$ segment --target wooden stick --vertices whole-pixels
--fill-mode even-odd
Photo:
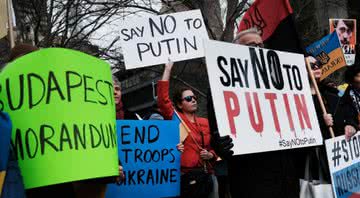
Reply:
[[[11,49],[15,46],[15,42],[13,30],[12,12],[11,7],[11,1],[9,0],[7,0],[7,6],[8,20],[9,36],[10,43],[10,47]]]
[[[181,124],[182,127],[183,125],[184,129],[183,131],[181,128],[179,128],[180,136],[180,142],[183,143],[188,135],[191,131],[184,121],[182,119],[176,110],[174,110],[174,112],[179,119]]]
[[[0,171],[0,198],[1,196],[2,191],[5,178],[6,174],[6,171]]]
[[[312,72],[312,71],[309,60],[306,58],[305,57],[306,65],[307,69],[312,83],[314,87],[317,98],[320,104],[321,109],[323,113],[323,114],[327,114],[327,111],[324,104],[321,94],[317,85],[316,79],[315,78]],[[330,134],[333,139],[335,137],[334,132],[332,127],[329,127]]]

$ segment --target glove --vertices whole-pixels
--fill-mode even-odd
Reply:
[[[221,137],[217,131],[216,133],[217,135],[214,134],[211,140],[211,145],[214,149],[216,153],[217,154],[223,159],[227,160],[231,158],[234,153],[231,149],[232,149],[234,145],[232,142],[233,142],[232,138],[228,135],[224,136]]]

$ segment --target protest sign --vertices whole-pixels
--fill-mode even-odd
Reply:
[[[360,134],[359,132],[351,138],[349,142],[346,140],[344,135],[335,138],[329,139],[325,141],[328,161],[329,165],[332,183],[334,193],[337,198],[347,198],[356,197],[360,196]]]
[[[180,195],[180,152],[175,148],[179,141],[179,123],[174,121],[133,121],[117,120],[118,151],[121,162],[124,169],[125,179],[118,185],[113,184],[108,186],[106,198],[138,198],[147,197],[151,198],[164,197],[174,197]]]
[[[337,34],[345,57],[346,63],[349,67],[355,63],[355,54],[356,34],[356,19],[329,19],[330,29],[330,33],[336,31]]]
[[[306,48],[307,53],[311,54],[317,61],[315,64],[319,67],[321,68],[321,76],[320,80],[322,80],[337,70],[347,65],[339,42],[339,38],[335,32],[326,36],[320,40],[312,44]]]
[[[234,142],[234,154],[242,154],[286,149],[318,145],[322,144],[322,139],[313,103],[303,55],[271,50],[213,41],[207,41],[205,45],[205,54],[211,90],[220,135],[231,135]]]
[[[202,40],[208,38],[206,29],[200,10],[193,10],[191,11],[181,12],[170,14],[140,18],[125,21],[125,22],[120,31],[120,40],[124,56],[125,64],[126,69],[131,69],[154,65],[167,63],[170,59],[173,61],[179,61],[202,57],[204,56]]]
[[[72,181],[101,177],[114,176],[118,174],[117,154],[113,89],[110,66],[104,61],[77,51],[67,49],[53,48],[34,52],[22,57],[7,65],[0,75],[0,111],[5,111],[10,115],[13,126],[12,135],[12,145],[17,156],[26,189]]]

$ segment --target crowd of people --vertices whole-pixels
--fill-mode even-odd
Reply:
[[[144,119],[172,120],[176,115],[186,129],[186,138],[176,146],[181,154],[181,197],[213,198],[224,197],[239,197],[256,198],[260,197],[293,198],[299,197],[300,190],[299,179],[304,178],[305,160],[310,157],[314,163],[311,167],[315,178],[319,176],[321,170],[327,182],[331,183],[329,169],[327,163],[325,147],[321,146],[308,148],[234,156],[232,150],[233,144],[229,136],[220,136],[217,129],[216,120],[209,91],[208,98],[208,118],[203,118],[196,115],[198,108],[198,100],[194,91],[189,87],[183,87],[175,91],[171,100],[169,94],[171,73],[174,63],[170,62],[164,66],[163,78],[157,82],[157,104]],[[337,90],[328,81],[324,83],[319,81],[321,73],[320,66],[309,56],[312,68],[312,74],[316,79],[329,113],[323,114],[315,94],[315,87],[311,86],[315,108],[324,140],[330,138],[329,127],[334,127],[337,136],[345,134],[348,139],[355,134],[359,128],[360,110],[360,67],[359,63],[349,67],[344,79],[349,85],[344,95],[340,98]],[[119,182],[124,178],[123,167],[119,160],[119,177],[114,177],[74,182],[33,189],[25,191],[21,179],[21,173],[16,163],[16,158],[12,149],[10,149],[9,168],[2,193],[2,197],[14,197],[10,193],[16,193],[21,197],[48,197],[48,195],[62,195],[62,197],[104,197],[106,190],[106,184]],[[232,43],[256,47],[264,47],[260,34],[255,28],[239,32]],[[121,84],[114,75],[113,79],[114,87],[114,97],[116,105],[115,113],[117,119],[124,119],[124,106],[121,100]],[[19,45],[12,49],[9,61],[13,61],[22,56],[39,49],[29,45]],[[1,112],[1,125],[10,130],[12,122]]]

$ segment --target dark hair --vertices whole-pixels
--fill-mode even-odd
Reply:
[[[16,59],[29,53],[39,50],[40,49],[35,46],[27,44],[18,44],[13,48],[11,49],[9,58],[9,62],[10,62]]]
[[[334,25],[333,23],[334,28],[336,28],[338,24],[339,21],[342,20],[347,27],[351,30],[352,33],[354,31],[353,27],[354,29],[354,21],[350,20],[352,21],[347,20],[338,19],[340,20],[334,20]]]
[[[182,96],[183,92],[188,90],[193,91],[190,87],[181,87],[177,89],[176,89],[174,93],[173,94],[173,102],[176,110],[180,112],[182,112],[182,111],[178,106],[179,103],[180,105],[183,99]]]
[[[355,80],[353,79],[357,76],[356,75],[360,73],[360,65],[358,64],[354,64],[356,65],[350,66],[348,67],[345,73],[345,82],[349,84],[350,84]]]

